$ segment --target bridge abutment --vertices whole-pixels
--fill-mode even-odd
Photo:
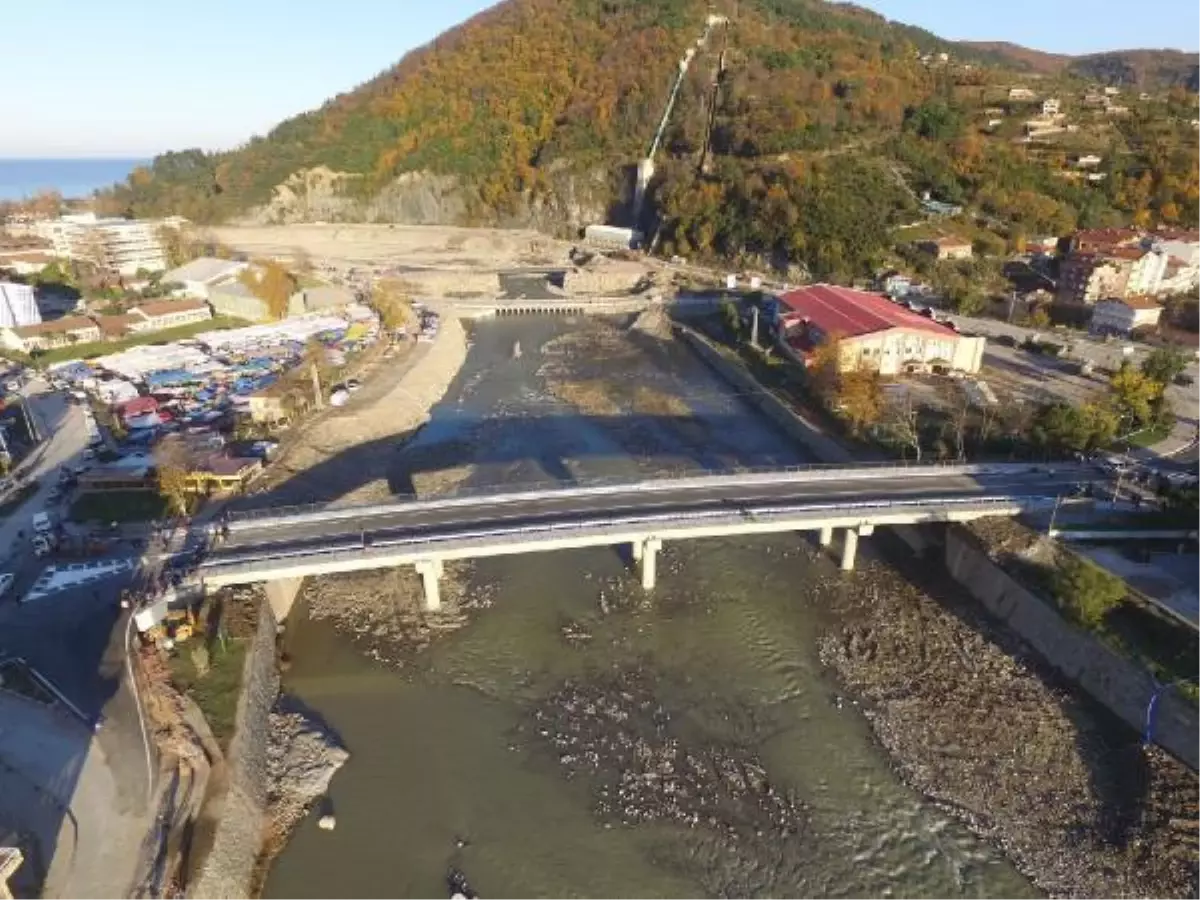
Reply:
[[[265,582],[264,589],[276,621],[281,623],[285,621],[301,589],[304,580],[303,576],[276,579]]]
[[[424,610],[429,611],[436,611],[441,609],[440,586],[440,578],[444,570],[443,560],[437,558],[433,559],[418,560],[415,564],[415,569],[422,578],[424,594]]]

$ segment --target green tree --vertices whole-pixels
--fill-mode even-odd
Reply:
[[[1156,348],[1150,352],[1141,364],[1141,371],[1146,377],[1159,384],[1165,386],[1186,369],[1189,361],[1187,355],[1180,349],[1174,346],[1166,346]]]
[[[1028,436],[1033,445],[1056,454],[1093,451],[1109,444],[1116,435],[1118,428],[1118,419],[1112,408],[1106,403],[1092,401],[1077,406],[1066,402],[1059,402],[1043,406],[1035,413]]]
[[[1125,582],[1088,560],[1068,552],[1060,556],[1053,577],[1052,585],[1055,596],[1066,612],[1079,623],[1091,629],[1101,628],[1108,613],[1125,600],[1127,591]]]

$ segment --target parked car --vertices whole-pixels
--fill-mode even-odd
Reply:
[[[0,573],[0,596],[5,595],[11,587],[16,577],[11,573]]]

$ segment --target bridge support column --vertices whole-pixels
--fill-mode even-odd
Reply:
[[[854,570],[859,534],[857,528],[846,528],[843,546],[843,550],[840,567],[842,571],[848,572]]]
[[[657,554],[663,544],[660,539],[651,537],[639,542],[635,542],[635,547],[641,546],[639,550],[634,550],[640,560],[642,585],[644,590],[649,591],[654,589],[656,582],[656,570]]]
[[[424,607],[426,611],[436,611],[441,609],[440,586],[439,581],[443,571],[443,563],[441,559],[428,559],[415,562],[415,569],[422,577],[424,593]]]
[[[643,542],[640,540],[636,540],[631,543],[631,553],[632,557],[635,562],[640,562],[643,557]]]
[[[832,526],[824,526],[820,528],[818,542],[820,547],[825,548],[829,547],[831,545],[833,538],[833,530]]]

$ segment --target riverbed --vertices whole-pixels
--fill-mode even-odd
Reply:
[[[667,544],[654,593],[646,596],[619,547],[484,559],[458,572],[446,626],[414,645],[379,653],[368,630],[346,629],[344,619],[310,616],[303,601],[288,624],[286,689],[317,710],[340,735],[352,754],[330,789],[337,830],[322,831],[310,815],[275,862],[265,887],[266,896],[444,896],[448,867],[461,869],[481,896],[1036,896],[1034,888],[998,851],[902,782],[872,732],[868,718],[821,664],[820,641],[840,624],[830,593],[844,590],[833,561],[798,534]],[[803,462],[794,449],[682,348],[616,323],[528,318],[476,326],[465,366],[426,426],[397,457],[392,483],[426,492],[502,483],[527,483]],[[382,576],[370,604],[412,604],[411,573]],[[322,601],[317,590],[307,592],[318,615]]]

